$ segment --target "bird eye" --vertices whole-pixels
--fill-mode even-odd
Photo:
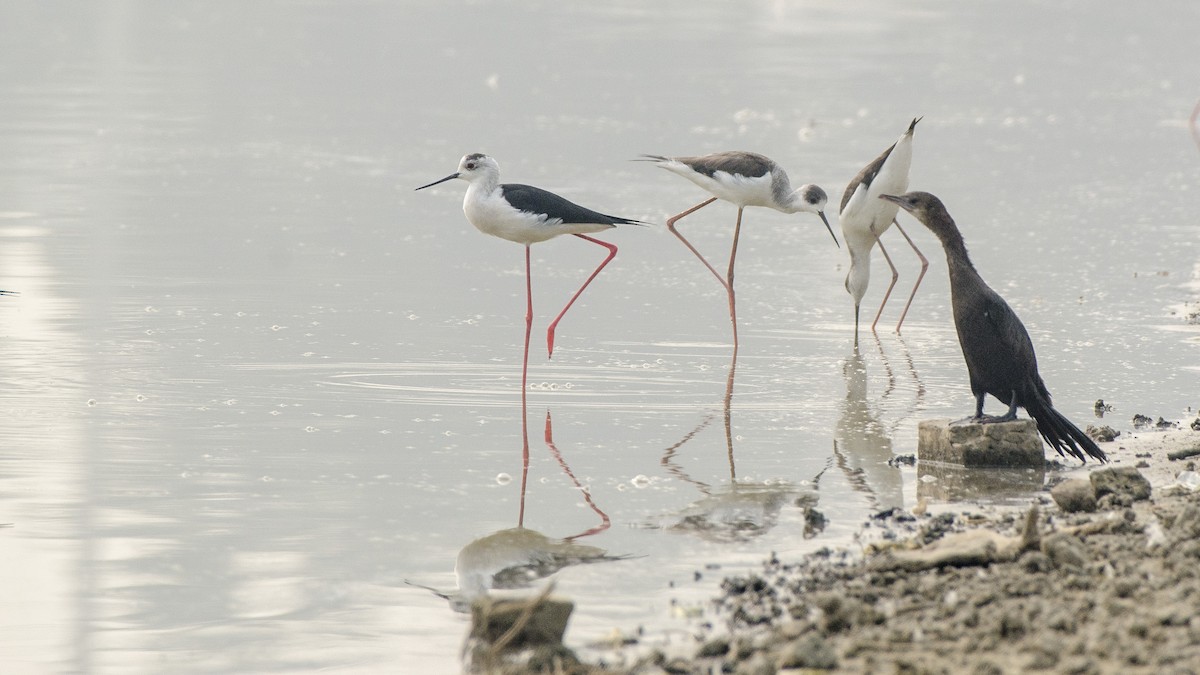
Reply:
[[[476,168],[476,164],[473,162],[468,162],[466,165],[466,169],[470,170],[474,170]]]

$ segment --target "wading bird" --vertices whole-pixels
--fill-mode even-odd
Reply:
[[[1061,455],[1069,454],[1085,462],[1087,456],[1106,463],[1106,455],[1095,442],[1051,406],[1051,396],[1038,372],[1035,352],[1026,328],[1004,299],[985,283],[971,262],[960,231],[940,200],[927,192],[911,192],[901,196],[881,195],[882,199],[894,204],[913,215],[938,237],[946,253],[950,280],[954,321],[968,371],[971,390],[976,399],[975,414],[969,420],[982,423],[1016,420],[1016,407],[1023,407],[1036,422],[1040,434]],[[1001,417],[983,415],[984,398],[988,393],[1010,407]]]
[[[584,282],[548,327],[547,334],[548,355],[552,356],[557,325],[584,290],[618,252],[615,245],[585,235],[610,229],[619,224],[646,225],[639,221],[600,213],[578,205],[555,194],[539,188],[520,184],[500,184],[498,163],[490,156],[474,152],[463,157],[456,172],[416,189],[420,190],[454,179],[462,179],[469,183],[463,204],[463,210],[469,222],[482,232],[524,245],[525,250],[527,305],[522,378],[522,397],[526,387],[529,346],[533,314],[530,251],[530,246],[563,234],[570,234],[606,248],[609,254]]]
[[[696,157],[669,157],[657,155],[642,155],[643,159],[691,181],[714,196],[666,220],[669,230],[705,265],[727,292],[735,353],[738,347],[734,278],[735,262],[744,208],[748,206],[768,207],[784,213],[810,212],[819,215],[837,245],[837,240],[823,211],[828,199],[824,190],[815,185],[805,185],[793,190],[785,170],[768,157],[751,152],[731,151]],[[714,202],[719,198],[738,206],[737,216],[727,272],[724,278],[675,227],[675,222]]]
[[[892,273],[892,279],[871,326],[874,330],[899,276],[895,266],[879,238],[894,223],[921,260],[922,268],[896,327],[898,333],[928,266],[928,261],[901,227],[896,219],[898,209],[894,204],[878,199],[882,194],[901,194],[907,191],[912,155],[912,144],[915,127],[921,118],[915,118],[900,139],[869,164],[847,185],[841,202],[839,218],[851,260],[849,271],[844,286],[854,299],[855,313],[855,341],[858,336],[860,305],[869,285],[871,253],[877,243]]]

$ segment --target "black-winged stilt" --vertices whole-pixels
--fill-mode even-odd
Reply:
[[[898,206],[879,199],[882,194],[901,194],[907,191],[912,155],[913,130],[921,118],[915,118],[900,139],[864,168],[846,187],[840,206],[839,219],[852,262],[844,285],[853,298],[855,307],[855,341],[858,336],[860,306],[869,284],[871,252],[877,243],[892,273],[892,279],[871,326],[874,330],[899,275],[879,237],[891,226],[895,225],[921,260],[922,268],[896,327],[898,333],[928,266],[928,261],[896,221]]]
[[[571,234],[606,248],[609,254],[584,282],[548,327],[547,334],[548,354],[552,356],[556,326],[583,291],[616,254],[617,246],[585,235],[610,229],[619,224],[646,225],[640,221],[604,214],[585,208],[546,190],[522,184],[500,184],[498,163],[491,157],[477,152],[463,157],[456,172],[416,189],[421,190],[456,178],[467,181],[469,185],[463,203],[463,210],[469,222],[482,232],[525,245],[527,306],[522,379],[522,396],[526,389],[529,344],[533,314],[530,266],[530,245],[564,234]]]
[[[837,240],[824,213],[824,209],[828,199],[825,191],[818,186],[809,184],[793,190],[785,170],[773,160],[760,154],[741,151],[730,151],[695,157],[671,157],[656,155],[643,155],[641,161],[651,161],[660,167],[691,181],[714,196],[666,220],[668,228],[709,270],[727,291],[733,334],[735,354],[738,346],[734,277],[735,263],[744,207],[757,206],[770,208],[786,213],[808,212],[818,214],[837,245]],[[738,206],[737,216],[726,276],[722,277],[704,257],[675,227],[675,223],[686,216],[712,203],[719,198]]]

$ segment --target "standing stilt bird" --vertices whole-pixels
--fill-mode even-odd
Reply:
[[[1015,420],[1017,407],[1023,407],[1036,422],[1040,435],[1061,455],[1069,454],[1086,462],[1086,455],[1105,463],[1106,455],[1093,440],[1052,407],[1051,396],[1038,372],[1035,352],[1027,330],[1005,300],[985,283],[971,262],[960,231],[940,200],[927,192],[911,192],[901,196],[881,195],[882,199],[894,204],[913,215],[937,236],[944,248],[948,265],[954,321],[968,371],[971,389],[976,399],[975,414],[970,420],[983,423]],[[1002,416],[984,416],[983,411],[984,399],[989,393],[1010,407]]]
[[[547,334],[548,355],[552,356],[557,325],[582,292],[617,253],[617,246],[585,235],[610,229],[619,224],[646,225],[639,221],[600,213],[578,205],[555,194],[539,188],[520,184],[500,184],[498,163],[490,156],[477,153],[463,156],[456,173],[415,189],[420,190],[454,179],[463,179],[469,184],[463,203],[463,210],[469,222],[482,232],[525,245],[527,306],[522,383],[523,396],[527,377],[528,355],[533,312],[530,267],[530,245],[564,234],[570,234],[606,248],[609,254],[584,282],[548,327]]]
[[[668,228],[706,267],[726,289],[733,331],[734,351],[738,346],[734,277],[735,263],[744,207],[749,206],[768,207],[784,213],[810,212],[819,216],[840,248],[823,210],[828,200],[825,190],[815,185],[804,185],[794,190],[784,169],[768,157],[751,152],[731,151],[696,157],[669,157],[657,155],[642,155],[643,159],[691,181],[714,196],[666,220]],[[737,216],[727,272],[724,278],[674,226],[677,221],[717,200],[729,201],[738,207]]]
[[[851,260],[850,268],[844,286],[855,302],[855,339],[857,343],[861,302],[869,286],[871,253],[877,243],[892,273],[892,279],[871,326],[874,330],[899,276],[895,266],[879,237],[894,223],[921,260],[922,268],[896,327],[898,333],[928,266],[928,261],[901,227],[896,219],[898,209],[895,205],[878,199],[882,194],[901,194],[907,191],[912,155],[912,144],[915,127],[921,118],[915,118],[900,139],[869,164],[847,185],[841,202],[839,218]]]

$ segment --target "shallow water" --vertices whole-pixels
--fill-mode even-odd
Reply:
[[[554,360],[544,359],[544,325],[601,256],[597,247],[564,238],[534,247],[535,330],[527,416],[529,461],[523,497],[520,362],[524,286],[520,247],[480,235],[461,216],[462,183],[413,193],[475,150],[498,157],[505,180],[536,184],[600,210],[659,223],[705,196],[689,183],[630,159],[641,153],[696,154],[727,149],[760,150],[839,200],[844,183],[919,116],[911,187],[940,194],[961,226],[978,268],[1025,319],[1058,408],[1084,426],[1098,397],[1116,407],[1106,422],[1125,429],[1133,413],[1178,417],[1200,404],[1200,334],[1181,317],[1196,302],[1200,157],[1185,123],[1200,94],[1193,49],[1200,7],[1176,1],[1148,13],[1124,4],[954,3],[617,3],[572,7],[549,3],[93,3],[83,6],[45,3],[0,9],[0,285],[22,293],[0,305],[0,413],[0,571],[10,584],[0,607],[0,664],[5,672],[455,671],[466,618],[426,586],[459,600],[456,558],[478,571],[483,546],[496,557],[543,546],[543,565],[566,537],[576,561],[620,557],[559,570],[557,588],[578,602],[569,636],[575,647],[641,625],[652,642],[679,640],[722,576],[754,567],[772,550],[785,557],[843,542],[873,510],[916,503],[916,470],[888,467],[890,456],[914,452],[919,419],[968,414],[972,403],[950,318],[944,262],[931,235],[905,220],[932,265],[900,337],[884,329],[854,350],[852,304],[842,287],[847,261],[815,217],[749,209],[737,266],[741,351],[729,397],[730,334],[723,291],[663,227],[624,228],[605,236],[622,251],[560,327]],[[718,203],[680,225],[718,261],[727,249],[735,209]],[[917,264],[898,234],[885,235],[906,295]],[[872,313],[884,293],[885,266],[877,255],[864,313]],[[893,326],[902,304],[892,300],[880,325]],[[968,495],[971,499],[1019,499],[1019,492]]]

